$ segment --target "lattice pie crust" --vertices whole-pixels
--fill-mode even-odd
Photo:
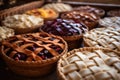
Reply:
[[[63,56],[59,61],[58,66],[58,70],[59,76],[61,79],[62,80],[120,80],[120,58],[116,53],[112,51],[107,49],[93,48],[83,48],[81,49],[77,49],[70,52],[64,55]]]

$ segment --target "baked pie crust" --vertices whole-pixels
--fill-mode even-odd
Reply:
[[[120,51],[120,28],[108,27],[104,28],[97,28],[90,31],[88,33],[84,34],[83,38],[84,40],[85,46],[94,47],[102,47],[111,49],[118,52]]]
[[[94,7],[90,6],[78,6],[80,7],[75,7],[74,10],[82,11],[86,12],[93,13],[101,17],[103,17],[105,15],[105,11],[101,8]]]
[[[46,33],[31,33],[33,34],[28,34],[18,35],[14,36],[2,41],[1,45],[2,45],[0,49],[1,49],[1,53],[2,57],[6,62],[7,63],[9,68],[14,72],[21,75],[28,76],[39,76],[44,75],[50,72],[54,69],[56,63],[60,56],[67,52],[67,45],[65,41],[60,37],[54,35],[50,35]]]
[[[71,51],[66,54],[63,55],[58,62],[57,71],[58,69],[58,75],[60,79],[61,80],[120,80],[120,56],[117,54],[120,54],[120,52],[118,53],[108,49],[98,48],[88,47],[84,47],[86,48],[75,49]]]
[[[51,34],[57,35],[62,37],[66,42],[67,40],[68,46],[68,47],[70,50],[76,48],[80,47],[82,42],[83,42],[82,37],[83,37],[83,33],[84,35],[88,30],[87,26],[82,23],[78,23],[73,20],[61,19],[56,19],[54,20],[45,22],[45,25],[40,28],[41,33],[42,32],[45,32]]]
[[[62,13],[60,17],[63,19],[71,19],[76,21],[77,22],[81,22],[79,23],[83,22],[89,29],[90,30],[94,28],[94,26],[95,28],[98,23],[98,21],[100,17],[97,15],[96,14],[83,11],[79,11],[73,10],[74,11],[70,11]]]
[[[39,9],[35,9],[27,11],[26,14],[30,15],[34,15],[38,17],[41,17],[46,20],[50,20],[55,19],[59,16],[58,12],[57,12],[52,9],[48,9],[38,8]]]

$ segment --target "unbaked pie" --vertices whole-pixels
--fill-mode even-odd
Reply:
[[[120,56],[117,54],[120,54],[120,52],[118,53],[117,53],[113,51],[108,49],[99,48],[95,48],[87,47],[89,48],[84,48],[76,49],[71,51],[66,54],[63,55],[60,59],[58,63],[58,68],[57,66],[58,73],[58,77],[59,75],[60,80],[120,80]]]
[[[104,18],[99,20],[99,25],[105,27],[116,27],[120,28],[120,17],[106,17]]]
[[[118,52],[120,51],[120,28],[108,27],[106,28],[97,28],[92,30],[84,35],[84,38],[83,36],[84,40],[85,46],[96,47],[100,47],[109,48]]]
[[[5,26],[1,26],[0,29],[0,41],[9,37],[14,36],[14,30],[6,27]]]

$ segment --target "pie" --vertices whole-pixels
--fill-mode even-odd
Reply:
[[[78,6],[80,7],[76,7],[72,10],[84,11],[85,12],[93,13],[101,17],[103,17],[105,15],[105,11],[101,8],[99,8],[91,6]]]
[[[28,34],[16,35],[12,37],[8,38],[7,39],[2,41],[1,46],[1,53],[2,57],[5,61],[10,69],[14,72],[20,75],[22,75],[30,77],[39,76],[47,74],[52,71],[53,71],[54,68],[56,63],[60,56],[67,52],[67,45],[65,41],[60,37],[54,35],[50,35],[46,33],[30,33]]]
[[[52,9],[48,9],[38,8],[39,9],[35,9],[27,11],[26,14],[30,15],[34,15],[38,17],[41,17],[46,20],[56,19],[58,17],[58,13],[56,12]]]
[[[6,19],[2,21],[2,24],[7,27],[10,28],[14,29],[16,34],[26,33],[33,32],[39,27],[42,26],[44,21],[43,22],[43,18],[34,16],[34,15],[19,14],[14,15],[10,16],[9,16],[5,18]]]
[[[56,56],[60,55],[64,50],[65,48],[65,44],[61,38],[53,36],[50,36],[46,34],[36,33],[31,34],[18,35],[11,37],[3,41],[2,42],[2,52],[8,56],[14,59],[15,60],[20,61],[18,60],[29,61],[34,61],[45,60],[53,57]]]
[[[67,11],[71,11],[72,9],[72,8],[69,4],[59,3],[49,3],[45,5],[41,8],[50,9],[52,9],[59,13]]]
[[[56,19],[51,21],[46,21],[45,24],[40,28],[45,32],[50,33],[60,36],[68,36],[81,35],[81,34],[86,32],[87,31],[87,27],[82,23],[78,23],[72,20],[60,19]]]
[[[79,41],[82,39],[83,34],[85,34],[88,30],[88,28],[82,23],[75,22],[74,20],[60,19],[56,19],[51,21],[46,21],[44,25],[45,26],[40,27],[40,31],[45,32],[51,34],[57,35],[62,37],[62,38],[68,42],[68,46],[70,50],[71,47],[71,49],[76,48],[80,47],[78,46],[82,44],[79,43],[83,41]]]
[[[106,17],[104,18],[99,20],[99,25],[105,27],[116,27],[120,28],[120,17]]]
[[[60,80],[120,80],[120,55],[119,57],[120,52],[118,53],[108,49],[100,48],[87,47],[85,48],[75,49],[71,51],[66,54],[63,55],[58,62],[57,71],[58,71],[58,75]]]
[[[62,19],[70,19],[74,20],[78,22],[83,22],[89,29],[90,30],[94,28],[94,26],[95,28],[98,23],[99,17],[100,16],[95,15],[95,14],[83,11],[82,12],[80,11],[73,10],[75,11],[70,11],[62,13],[61,16]]]
[[[85,46],[96,47],[101,47],[108,48],[114,50],[118,52],[120,51],[120,28],[108,27],[104,28],[97,28],[92,30],[84,35],[83,39],[84,39]]]

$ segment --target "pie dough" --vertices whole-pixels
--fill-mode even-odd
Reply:
[[[120,17],[106,17],[104,18],[99,20],[99,24],[102,26],[107,27],[113,27],[120,28]]]
[[[88,47],[90,48],[86,48],[76,49],[71,51],[66,54],[64,54],[61,58],[58,63],[58,74],[60,79],[63,80],[120,80],[120,58],[117,53],[111,50],[100,48],[92,48]]]
[[[119,52],[120,50],[120,28],[107,27],[105,28],[97,28],[90,31],[84,35],[84,40],[85,46],[96,47],[102,47],[111,49]]]

